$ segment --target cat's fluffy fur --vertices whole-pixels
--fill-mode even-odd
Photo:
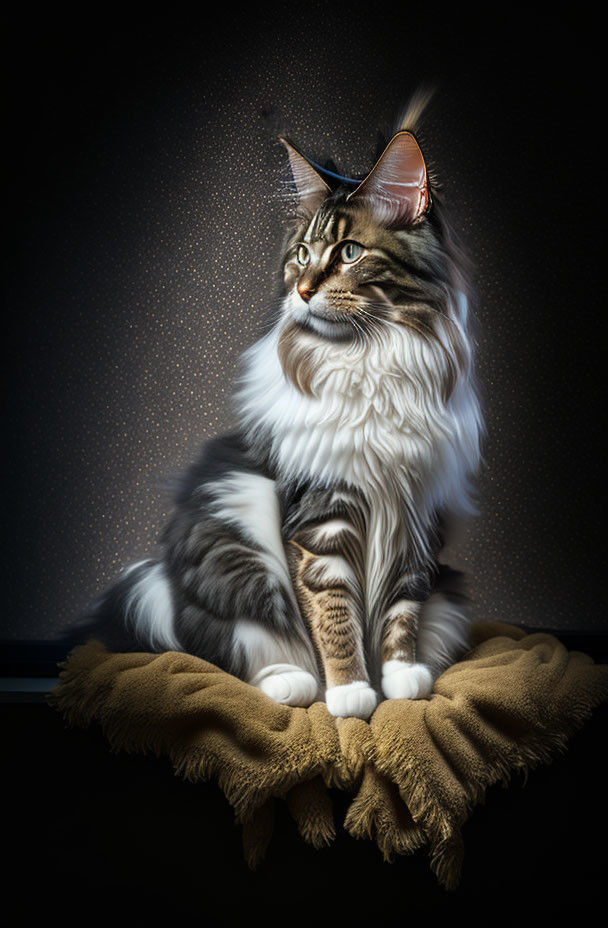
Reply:
[[[244,355],[244,367],[235,398],[241,426],[235,434],[207,442],[200,459],[183,480],[173,515],[164,534],[162,557],[132,566],[96,604],[89,627],[113,648],[191,651],[254,684],[279,701],[303,706],[324,695],[332,714],[370,716],[381,690],[386,697],[425,696],[434,677],[467,649],[468,617],[455,572],[437,563],[441,522],[471,512],[471,481],[479,462],[482,422],[475,384],[467,299],[458,258],[438,204],[421,200],[420,215],[394,224],[395,206],[370,218],[373,190],[360,203],[344,190],[330,190],[292,148],[289,155],[302,209],[284,252],[285,286],[271,329]],[[368,268],[376,259],[383,272],[328,264],[308,292],[301,283],[308,270],[298,265],[293,243],[302,242],[320,268],[321,252],[341,247],[340,229],[349,226],[368,242]],[[352,670],[345,672],[345,656],[326,664],[325,643],[332,631],[325,605],[329,597],[359,652]],[[389,646],[395,617],[415,643],[406,660],[402,645]]]

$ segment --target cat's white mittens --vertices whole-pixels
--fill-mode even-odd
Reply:
[[[253,686],[259,689],[278,703],[296,707],[307,707],[315,701],[318,695],[319,686],[316,678],[308,672],[294,665],[288,664],[272,664],[263,668],[248,682]]]
[[[382,667],[382,690],[387,699],[420,699],[429,696],[433,687],[433,677],[431,671],[424,663],[413,663],[397,660],[385,661]]]
[[[333,716],[346,718],[351,717],[366,719],[370,717],[376,707],[378,700],[377,694],[366,681],[356,681],[349,684],[341,685],[327,689],[325,699],[328,710]]]

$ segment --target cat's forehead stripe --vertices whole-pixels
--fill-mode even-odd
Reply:
[[[316,215],[312,228],[311,236],[313,240],[320,240],[328,241],[331,228],[333,221],[333,211],[321,208]]]
[[[313,240],[315,227],[317,218],[316,214],[311,221],[309,225],[303,238],[303,242],[310,242]]]
[[[321,209],[314,217],[309,226],[304,237],[303,241],[310,242],[317,240],[322,240],[329,243],[338,241],[345,237],[351,224],[349,215],[340,215],[334,210],[325,210]]]
[[[327,241],[330,239],[331,233],[334,225],[335,219],[335,215],[332,213],[328,213],[325,219],[325,221],[320,232],[320,237]]]

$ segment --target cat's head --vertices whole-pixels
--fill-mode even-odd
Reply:
[[[452,381],[465,360],[462,302],[458,298],[454,252],[446,224],[431,194],[429,175],[421,149],[412,131],[397,131],[367,176],[358,185],[338,180],[329,186],[330,173],[314,165],[289,141],[281,139],[287,151],[298,209],[294,229],[287,241],[283,259],[284,297],[281,308],[283,333],[280,352],[285,371],[289,376],[304,344],[314,340],[352,345],[370,344],[407,331],[407,337],[435,343],[448,362]]]

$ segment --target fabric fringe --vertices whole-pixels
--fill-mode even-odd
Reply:
[[[287,796],[287,802],[288,808],[297,825],[299,833],[306,842],[317,848],[321,848],[330,844],[335,836],[335,831],[331,801],[322,779],[318,776],[311,780],[298,784],[291,789]]]
[[[271,841],[274,830],[275,815],[274,800],[270,799],[265,802],[253,815],[250,820],[243,825],[242,836],[243,853],[247,864],[251,870],[255,870],[264,858]]]
[[[403,802],[395,785],[378,773],[373,764],[367,763],[364,776],[359,790],[348,811],[345,822],[345,828],[355,838],[366,838],[375,840],[386,862],[392,861],[394,853],[402,855],[411,854],[425,843],[423,831],[415,824],[407,805]]]

